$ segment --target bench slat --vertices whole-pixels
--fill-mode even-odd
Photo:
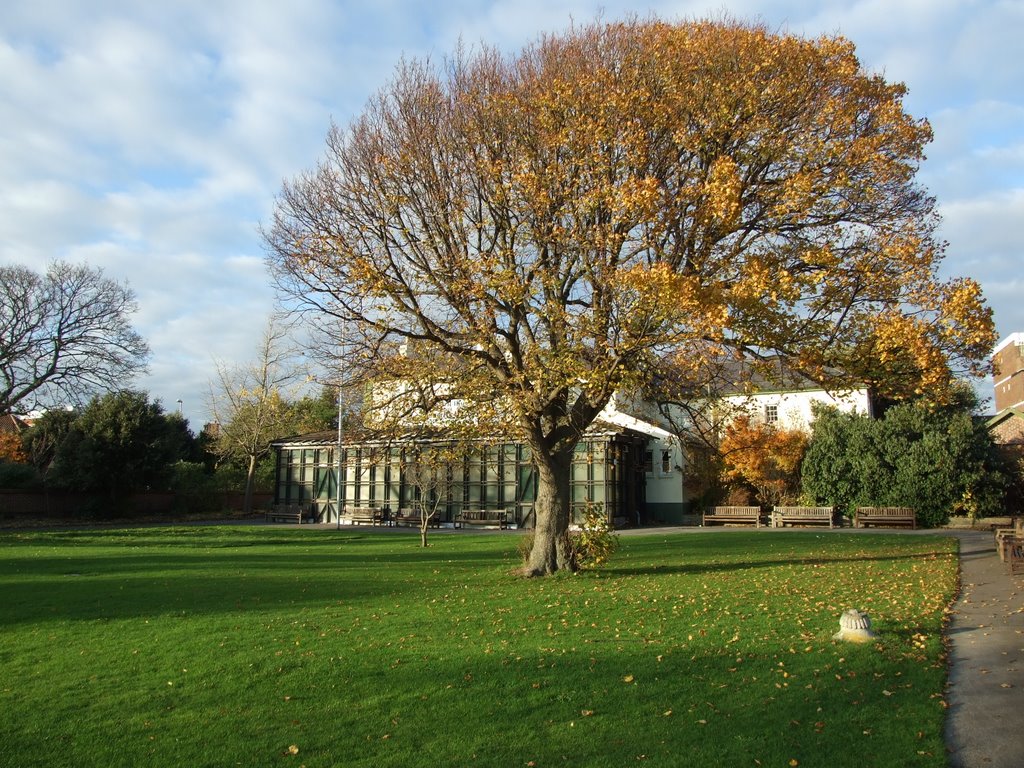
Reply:
[[[279,522],[301,524],[305,511],[302,505],[296,504],[280,504],[266,511],[265,518],[266,522]]]
[[[466,525],[479,526],[497,526],[502,529],[508,528],[508,512],[505,510],[493,510],[465,509],[455,517],[454,523],[456,527],[465,527]]]
[[[343,513],[343,517],[347,519],[350,524],[354,525],[366,523],[374,526],[388,524],[383,511],[377,508],[357,507],[347,509]]]

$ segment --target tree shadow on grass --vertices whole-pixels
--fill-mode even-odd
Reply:
[[[119,542],[107,536],[58,535],[35,541],[36,552],[18,550],[13,558],[0,551],[0,584],[5,604],[3,625],[54,619],[75,620],[140,618],[164,615],[228,613],[249,610],[301,609],[304,605],[365,604],[412,599],[489,572],[500,578],[508,566],[505,550],[461,545],[420,548],[411,540],[348,534],[344,536],[276,535],[266,540],[243,536],[237,541],[148,533],[136,537],[134,531]]]

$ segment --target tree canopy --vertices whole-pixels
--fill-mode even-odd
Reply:
[[[15,407],[62,406],[78,404],[93,394],[124,387],[132,377],[145,370],[150,349],[130,324],[130,317],[136,310],[134,294],[128,287],[103,276],[103,270],[56,261],[43,276],[23,266],[0,266],[0,414],[11,412]]]
[[[134,491],[150,488],[165,489],[174,462],[189,458],[194,440],[185,420],[177,414],[166,414],[159,402],[151,402],[145,392],[121,391],[95,398],[68,423],[59,418],[51,425],[64,432],[55,448],[50,473],[52,482],[59,487],[107,494],[113,502]]]
[[[513,56],[486,46],[457,49],[443,65],[407,60],[350,126],[331,128],[321,165],[284,185],[265,235],[269,260],[284,301],[335,342],[344,326],[349,360],[369,377],[418,382],[414,390],[472,405],[473,423],[484,434],[501,430],[529,443],[538,470],[537,533],[526,572],[540,575],[568,566],[569,470],[573,446],[617,390],[637,388],[669,359],[689,385],[710,359],[730,352],[779,355],[813,378],[906,381],[910,388],[939,392],[954,372],[979,373],[994,337],[991,317],[975,281],[937,277],[944,246],[935,239],[935,203],[914,180],[931,128],[903,111],[904,87],[863,70],[849,41],[837,36],[807,39],[729,20],[672,23],[631,19],[617,23],[593,23],[541,38]]]

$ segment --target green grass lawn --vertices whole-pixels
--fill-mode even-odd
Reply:
[[[417,533],[222,527],[0,534],[0,766],[622,766],[636,763],[667,766],[944,766],[944,613],[957,588],[956,540],[940,537],[753,531],[621,537],[621,548],[605,571],[527,581],[509,575],[518,562],[515,535],[434,534],[428,550],[417,548]],[[865,646],[833,643],[840,615],[848,606],[868,610],[881,641]]]

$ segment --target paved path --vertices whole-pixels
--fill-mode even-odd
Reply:
[[[1024,768],[1024,596],[1024,577],[1011,577],[995,551],[993,534],[987,532],[959,531],[954,534],[960,539],[961,595],[955,604],[949,629],[951,667],[947,700],[950,706],[946,727],[946,740],[952,768]]]

